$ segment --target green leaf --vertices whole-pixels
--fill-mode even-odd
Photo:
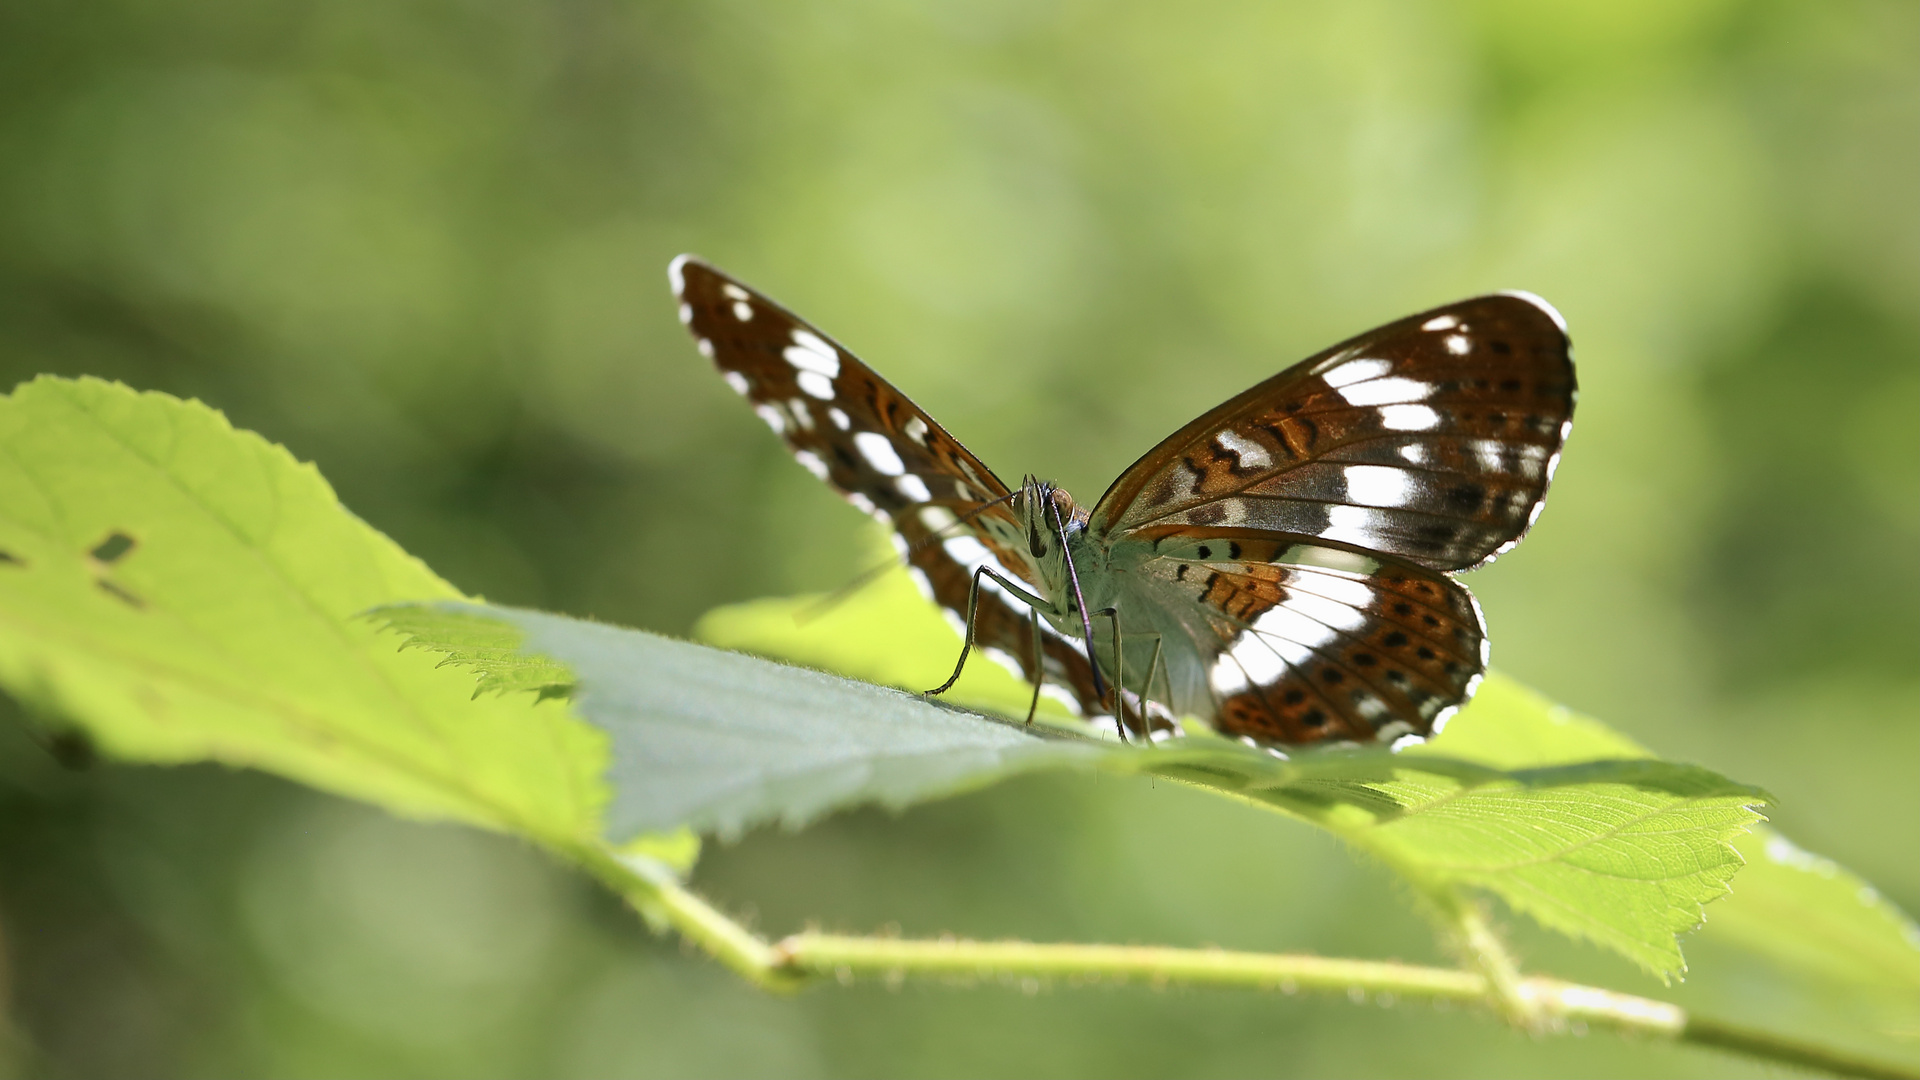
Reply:
[[[1768,1003],[1782,1011],[1779,1024],[1812,1037],[1832,1038],[1834,1033],[1853,1028],[1866,1036],[1860,1048],[1879,1054],[1911,1054],[1920,1035],[1920,927],[1865,880],[1829,860],[1805,851],[1771,828],[1759,827],[1735,843],[1748,863],[1731,898],[1715,905],[1694,941],[1717,958],[1743,955],[1763,961],[1774,977]],[[1699,987],[1704,991],[1732,989],[1753,997],[1759,973],[1749,972],[1737,988]],[[1742,1001],[1740,1012],[1755,1012],[1754,1002]]]
[[[538,698],[568,697],[576,690],[574,676],[568,668],[541,655],[524,651],[526,634],[507,621],[454,609],[436,609],[404,604],[378,606],[367,614],[387,628],[407,636],[400,649],[429,648],[445,656],[439,666],[456,666],[478,672],[480,677],[473,691],[474,698],[487,693],[533,692]]]
[[[901,805],[1041,766],[1089,766],[1174,779],[1266,805],[1327,827],[1429,889],[1479,888],[1557,930],[1595,941],[1664,976],[1684,970],[1675,935],[1699,924],[1702,905],[1722,894],[1741,862],[1727,841],[1755,821],[1764,794],[1693,767],[1638,757],[1527,769],[1506,769],[1437,753],[1395,754],[1381,748],[1305,752],[1288,759],[1203,733],[1150,749],[1036,737],[1029,729],[932,705],[917,697],[735,654],[549,615],[442,605],[449,619],[470,620],[483,610],[526,631],[526,648],[562,660],[579,678],[578,708],[614,738],[612,829],[656,829],[678,823],[730,832],[776,818],[795,825],[829,809],[864,801]],[[1536,698],[1506,683],[1492,693],[1484,717],[1467,720],[1459,744],[1471,752],[1481,739],[1508,747],[1532,741],[1541,756],[1634,752],[1590,721],[1545,717]],[[790,605],[765,602],[727,616],[736,632],[763,618],[785,636],[795,634]]]
[[[1396,755],[1376,750],[1310,753],[1285,760],[1204,734],[1151,750],[1054,737],[893,691],[664,638],[547,615],[477,607],[340,506],[316,471],[201,405],[90,380],[39,379],[0,400],[0,685],[44,715],[80,728],[107,754],[154,762],[209,760],[259,767],[408,814],[447,817],[518,832],[561,848],[618,841],[624,854],[684,873],[698,849],[689,827],[732,833],[761,821],[796,823],[859,801],[901,806],[1039,767],[1088,766],[1170,777],[1276,808],[1332,829],[1427,887],[1482,887],[1554,928],[1603,943],[1662,973],[1679,970],[1673,932],[1694,923],[1740,862],[1730,844],[1763,795],[1696,768],[1655,761],[1629,741],[1496,677],[1434,744]],[[1908,960],[1887,961],[1889,941],[1911,939],[1912,925],[1886,905],[1862,903],[1856,881],[1815,861],[1781,857],[1710,932],[1768,940],[1775,956],[1906,987],[1916,978]],[[958,640],[894,574],[879,588],[808,627],[794,623],[801,600],[722,610],[701,624],[707,633],[920,686],[944,676]],[[978,700],[1020,712],[1026,689],[988,665],[976,665],[960,687]],[[1788,918],[1808,934],[1780,933]]]
[[[884,531],[874,531],[868,545],[876,564],[891,567],[849,596],[829,600],[819,597],[768,598],[712,609],[697,622],[692,636],[709,644],[827,671],[872,683],[918,692],[945,682],[959,653],[959,638],[898,566],[898,559]],[[1024,719],[1031,700],[1031,686],[977,653],[959,680],[943,697],[948,702]],[[1068,719],[1070,715],[1062,704],[1043,696],[1039,703],[1041,719]]]
[[[776,821],[795,828],[826,812],[866,802],[899,808],[1037,768],[1092,764],[1102,751],[1094,744],[1037,737],[1019,725],[985,718],[911,694],[633,630],[517,609],[443,604],[409,613],[381,612],[413,628],[412,643],[456,653],[486,681],[525,663],[481,656],[461,643],[473,640],[475,621],[498,620],[510,637],[524,634],[527,653],[560,659],[578,679],[574,707],[611,738],[612,762],[607,776],[613,795],[606,826],[609,838],[620,843],[637,834],[685,826],[731,837],[754,825]]]
[[[1428,889],[1483,888],[1547,927],[1610,948],[1664,978],[1685,971],[1676,936],[1700,924],[1704,904],[1728,892],[1728,881],[1743,863],[1729,842],[1760,818],[1751,807],[1766,800],[1764,793],[1695,767],[1646,759],[1608,760],[1545,768],[1504,771],[1437,754],[1395,754],[1383,749],[1308,752],[1285,762],[1220,740],[1201,741],[1192,749],[1175,743],[1107,763],[1231,792],[1325,827]]]
[[[94,380],[39,378],[0,398],[0,685],[40,715],[81,729],[102,751],[126,760],[169,763],[209,760],[263,769],[410,815],[455,819],[564,844],[598,836],[607,752],[604,735],[570,716],[564,702],[473,695],[470,674],[436,669],[434,656],[397,650],[396,639],[356,613],[396,600],[458,598],[457,591],[343,507],[316,470],[203,405]]]
[[[1834,980],[1920,995],[1920,928],[1866,881],[1830,860],[1808,853],[1774,830],[1762,826],[1736,843],[1749,865],[1736,900],[1717,907],[1702,934],[1737,942],[1786,966],[1815,972]],[[1791,936],[1778,933],[1783,925],[1796,928]]]
[[[1438,739],[1398,755],[1379,750],[1302,752],[1287,762],[1204,734],[1138,756],[1107,755],[1103,767],[1165,776],[1247,798],[1328,828],[1427,887],[1484,889],[1552,929],[1611,948],[1664,978],[1685,970],[1675,936],[1700,924],[1704,905],[1724,894],[1743,861],[1730,842],[1760,818],[1752,808],[1767,801],[1764,793],[1698,768],[1653,760],[1643,748],[1599,723],[1570,713],[1496,673]],[[958,651],[958,638],[919,597],[904,574],[892,574],[821,619],[798,618],[818,603],[812,598],[763,601],[716,610],[698,623],[697,634],[764,654],[789,657],[907,685],[926,685]],[[1024,710],[1028,692],[1010,676],[973,684],[970,701],[1005,710]],[[994,665],[975,664],[968,671],[999,675]]]

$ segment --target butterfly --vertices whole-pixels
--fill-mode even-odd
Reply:
[[[1120,737],[1178,732],[1177,717],[1196,716],[1221,733],[1268,747],[1412,741],[1435,733],[1474,692],[1486,669],[1489,645],[1478,602],[1452,574],[1481,566],[1515,546],[1539,515],[1571,425],[1577,385],[1564,320],[1546,301],[1519,291],[1474,297],[1391,322],[1311,356],[1191,421],[1129,466],[1090,509],[1033,475],[1011,489],[918,406],[838,343],[756,291],[692,256],[678,257],[668,271],[682,320],[706,355],[805,467],[890,528],[910,573],[964,636],[956,677],[975,647],[1001,662],[1084,717],[1112,717]]]

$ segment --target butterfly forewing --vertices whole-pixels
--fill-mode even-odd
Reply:
[[[1436,570],[1461,570],[1483,563],[1519,541],[1542,503],[1570,421],[1576,388],[1567,337],[1553,309],[1525,294],[1499,294],[1467,300],[1397,321],[1318,354],[1245,392],[1181,429],[1129,468],[1100,501],[1092,516],[1093,527],[1113,537],[1160,525],[1260,529],[1391,555]]]
[[[965,616],[973,572],[983,565],[1012,580],[1034,583],[1035,574],[1021,550],[1023,534],[1017,517],[1004,500],[1010,489],[929,416],[844,348],[773,301],[701,261],[683,256],[669,268],[683,322],[729,383],[785,442],[795,459],[864,510],[892,526],[917,582],[956,619]],[[1033,670],[1033,631],[1027,608],[984,579],[973,634],[981,647],[1031,680],[1043,679],[1066,690],[1070,701],[1082,712],[1098,711],[1092,671],[1082,645],[1041,624],[1042,671]]]

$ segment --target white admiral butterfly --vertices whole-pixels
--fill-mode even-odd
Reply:
[[[1137,460],[1088,511],[1061,489],[1030,477],[1011,490],[937,423],[847,350],[773,302],[708,265],[683,255],[669,268],[681,315],[699,346],[808,469],[893,529],[911,571],[933,599],[962,621],[968,648],[981,646],[1036,684],[1061,686],[1083,715],[1118,715],[1122,731],[1172,730],[1175,716],[1198,715],[1220,732],[1271,745],[1387,741],[1433,733],[1474,691],[1487,665],[1487,641],[1477,603],[1449,574],[1483,565],[1518,542],[1538,515],[1570,426],[1577,387],[1563,320],[1537,296],[1510,292],[1463,300],[1382,326],[1304,360],[1194,420]]]

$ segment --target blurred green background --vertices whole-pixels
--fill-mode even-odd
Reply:
[[[277,3],[12,0],[0,9],[0,381],[85,372],[207,401],[320,465],[351,507],[469,592],[681,634],[714,604],[841,585],[863,562],[862,519],[800,470],[692,349],[675,320],[663,268],[692,249],[797,307],[912,394],[1006,477],[1033,470],[1089,499],[1151,443],[1224,397],[1336,339],[1417,309],[1495,287],[1538,291],[1569,318],[1585,392],[1552,503],[1526,545],[1470,581],[1487,609],[1498,667],[1662,750],[1774,791],[1780,827],[1920,911],[1920,10],[1908,2],[1055,3],[1037,0],[808,4],[575,0]],[[1734,1059],[1603,1038],[1533,1042],[1474,1017],[1223,992],[1060,987],[856,987],[771,999],[642,929],[615,901],[512,841],[402,822],[253,774],[56,765],[0,707],[0,924],[7,1072],[40,1076],[1458,1076],[1751,1074]],[[1430,935],[1385,874],[1307,829],[1163,786],[1043,777],[894,816],[865,812],[711,851],[695,882],[758,926],[1177,943],[1438,960]],[[1618,961],[1515,927],[1530,962],[1639,993],[1664,991]],[[1783,1000],[1759,971],[1709,1002],[1724,1016],[1764,1017]]]

